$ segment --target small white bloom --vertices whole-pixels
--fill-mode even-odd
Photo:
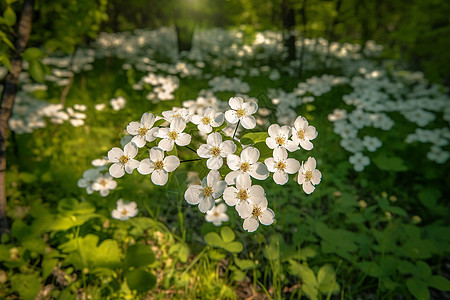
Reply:
[[[223,159],[236,151],[236,146],[233,141],[229,140],[222,142],[222,137],[220,133],[216,132],[208,135],[207,140],[207,144],[203,144],[198,148],[197,153],[200,157],[204,158],[208,158],[207,163],[207,167],[212,170],[217,170],[222,167],[223,163]]]
[[[379,139],[375,137],[365,136],[363,139],[363,144],[366,148],[368,151],[372,152],[376,151],[380,146],[381,148],[382,143]]]
[[[126,203],[124,203],[122,199],[119,199],[116,204],[118,206],[112,212],[112,217],[116,219],[124,221],[124,220],[128,220],[129,218],[134,217],[138,214],[138,211],[136,203],[134,201]]]
[[[122,149],[115,147],[108,152],[108,159],[113,163],[108,170],[112,177],[118,178],[123,176],[126,172],[130,174],[134,171],[133,170],[139,166],[139,162],[133,158],[137,155],[138,151],[137,147],[133,143],[129,143],[124,146],[123,152]]]
[[[105,197],[109,194],[111,190],[115,189],[117,186],[117,182],[108,174],[104,174],[106,175],[100,175],[92,185],[92,189],[95,191],[99,191],[100,195],[104,197]]]
[[[164,151],[161,149],[156,147],[152,147],[149,152],[150,158],[147,158],[141,161],[138,168],[138,172],[144,175],[152,174],[151,177],[152,182],[157,185],[165,185],[168,180],[168,173],[174,171],[180,164],[179,158],[173,155],[164,157]]]
[[[273,152],[273,158],[267,158],[264,162],[267,167],[269,172],[274,172],[273,178],[276,184],[284,185],[288,180],[288,174],[293,174],[297,172],[300,167],[300,163],[296,159],[292,158],[288,158],[287,149],[278,147]]]
[[[349,161],[352,165],[353,164],[355,171],[360,172],[368,165],[370,164],[370,161],[368,157],[363,155],[361,152],[358,152],[353,155],[349,157]]]
[[[295,144],[298,145],[300,144],[301,147],[306,150],[310,150],[313,148],[313,144],[309,141],[315,139],[317,136],[317,131],[315,127],[311,126],[308,125],[308,121],[303,117],[302,116],[298,116],[294,123],[294,127],[292,129],[292,139]]]
[[[120,96],[119,97],[111,99],[110,102],[111,105],[114,110],[117,111],[123,109],[126,105],[126,99]]]
[[[95,104],[95,109],[98,111],[102,111],[106,106],[106,104],[104,103],[98,103],[100,104]]]
[[[89,169],[83,172],[83,177],[79,179],[77,183],[78,187],[82,188],[86,188],[86,192],[91,195],[94,191],[92,187],[93,184],[101,174],[99,170],[100,169]]]
[[[211,170],[205,178],[203,178],[201,185],[193,185],[189,187],[186,191],[184,195],[185,200],[190,204],[194,205],[198,204],[199,209],[202,213],[210,210],[214,207],[215,203],[215,199],[219,198],[223,193],[227,185],[225,181],[220,181],[220,173],[215,170]]]
[[[249,232],[253,232],[259,227],[259,223],[265,225],[269,225],[273,223],[275,216],[274,212],[269,208],[267,206],[267,198],[260,198],[253,203],[253,207],[250,215],[244,220],[243,225],[243,229]]]
[[[286,125],[281,127],[277,124],[272,124],[268,129],[269,137],[266,138],[266,143],[269,148],[272,149],[280,148],[281,147],[286,149],[291,152],[299,149],[295,142],[289,139],[291,132],[291,128]]]
[[[427,154],[427,158],[430,160],[440,164],[444,164],[449,158],[450,157],[450,153],[449,152],[444,150],[440,147],[433,145],[430,149],[430,150]]]
[[[248,174],[254,178],[260,180],[264,180],[268,177],[269,173],[266,164],[265,166],[262,162],[258,162],[260,155],[259,149],[252,147],[248,147],[241,151],[240,157],[236,155],[232,154],[227,156],[227,166],[233,171],[226,174],[225,180],[229,186],[230,185],[234,184],[234,179],[240,174]]]
[[[174,148],[174,143],[180,146],[184,146],[188,145],[191,141],[191,137],[188,133],[183,133],[183,131],[186,127],[186,123],[180,118],[174,118],[171,124],[170,123],[170,128],[160,128],[157,134],[158,137],[163,139],[158,143],[158,147],[166,151],[170,151]]]
[[[258,110],[258,106],[254,101],[244,102],[243,97],[231,97],[229,100],[229,104],[232,109],[225,112],[225,118],[229,123],[234,124],[240,121],[243,127],[247,129],[253,129],[256,125],[256,119],[252,115]]]
[[[202,114],[197,114],[192,116],[191,118],[191,122],[197,125],[199,130],[204,133],[209,133],[212,131],[212,127],[217,127],[221,125],[223,123],[224,119],[224,114],[220,112],[216,114],[215,110],[211,107],[207,107],[209,108],[204,109]]]
[[[229,220],[229,216],[226,213],[227,209],[227,205],[223,204],[225,203],[220,203],[219,205],[215,206],[210,210],[206,212],[205,218],[207,222],[211,222],[216,226],[221,226],[222,222],[226,222]]]
[[[158,128],[152,128],[155,122],[155,116],[151,113],[144,113],[141,118],[141,122],[136,122],[134,121],[129,123],[127,127],[127,132],[134,136],[131,141],[135,143],[137,147],[141,148],[145,145],[146,141],[151,142],[155,140],[156,138],[155,134],[158,130]]]
[[[173,110],[164,111],[163,110],[162,115],[168,122],[172,122],[175,119],[180,118],[186,123],[190,122],[191,115],[190,111],[186,108],[173,108]]]
[[[316,161],[313,157],[309,157],[307,161],[303,164],[301,165],[297,179],[299,184],[302,185],[304,192],[308,194],[312,193],[315,189],[315,185],[319,184],[322,176],[320,171],[316,169]]]
[[[251,180],[249,174],[239,174],[236,179],[236,187],[231,186],[226,188],[223,195],[223,198],[227,205],[231,206],[235,206],[241,218],[247,218],[251,214],[253,207],[253,203],[259,203],[261,199],[259,198],[265,198],[265,194],[264,190],[261,186],[257,185],[251,185]]]

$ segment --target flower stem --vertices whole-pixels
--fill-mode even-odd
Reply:
[[[195,159],[185,160],[180,161],[180,163],[187,162],[199,161],[203,159],[200,158],[199,159]]]
[[[197,154],[196,150],[193,149],[188,146],[183,146],[190,150]]]
[[[235,136],[237,132],[237,130],[240,124],[240,119],[237,124],[234,132],[233,135],[232,139],[235,139]]]

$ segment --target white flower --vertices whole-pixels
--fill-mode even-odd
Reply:
[[[243,225],[243,229],[249,232],[253,232],[259,227],[259,223],[265,225],[269,225],[273,223],[275,215],[271,209],[267,207],[267,198],[259,198],[254,204],[253,202],[253,207],[250,215],[244,220]]]
[[[315,127],[311,126],[308,125],[308,121],[303,117],[302,116],[298,116],[294,123],[294,127],[292,129],[292,138],[293,142],[297,145],[300,144],[301,147],[306,150],[310,150],[313,148],[313,144],[309,141],[315,139],[317,136],[317,132]]]
[[[134,121],[129,123],[127,127],[127,132],[134,136],[131,141],[135,143],[137,147],[141,148],[145,145],[146,141],[151,142],[155,140],[156,138],[155,134],[158,130],[158,128],[152,128],[155,122],[155,116],[151,113],[144,113],[141,118],[141,122],[136,122]]]
[[[370,164],[370,161],[368,157],[363,155],[361,152],[358,152],[353,155],[349,157],[349,161],[352,165],[353,164],[355,171],[359,171],[358,172],[362,171],[365,167],[366,166]]]
[[[265,198],[265,194],[264,190],[261,186],[257,185],[251,185],[251,180],[249,174],[239,174],[236,179],[236,187],[231,186],[226,188],[223,195],[223,198],[227,205],[231,206],[235,206],[241,218],[247,218],[251,214],[253,207],[253,203],[259,203],[261,200],[261,198]]]
[[[186,108],[173,108],[173,110],[164,111],[162,112],[162,116],[169,122],[173,122],[174,118],[175,119],[181,118],[185,123],[188,123],[190,121],[191,115],[190,111]]]
[[[233,171],[226,174],[225,180],[229,186],[230,185],[234,184],[234,179],[240,174],[248,174],[254,178],[259,180],[263,180],[267,178],[269,174],[267,166],[262,163],[258,161],[260,154],[259,149],[252,147],[248,147],[241,151],[240,157],[236,155],[232,154],[227,156],[227,166]]]
[[[315,185],[319,184],[322,176],[320,171],[316,169],[316,161],[313,157],[309,157],[307,161],[303,164],[301,165],[297,179],[299,184],[302,185],[304,192],[308,194],[312,193],[315,189]]]
[[[269,137],[266,138],[266,145],[271,149],[281,148],[279,147],[285,148],[291,152],[299,149],[295,142],[289,139],[290,135],[291,135],[291,131],[290,127],[286,125],[281,127],[277,124],[272,124],[268,129]]]
[[[198,148],[197,153],[200,157],[204,158],[208,158],[207,163],[207,167],[212,170],[217,170],[222,167],[223,163],[223,158],[230,154],[234,153],[236,150],[236,146],[233,141],[229,140],[222,142],[222,137],[220,133],[216,132],[208,135],[207,140],[207,144],[203,144]]]
[[[199,209],[201,212],[205,212],[213,208],[215,204],[215,199],[219,198],[223,193],[227,185],[225,181],[220,181],[220,174],[217,170],[212,170],[208,173],[207,177],[203,178],[201,185],[193,185],[189,187],[186,191],[184,195],[186,201],[190,204],[194,205],[198,204]]]
[[[82,188],[86,188],[86,193],[91,194],[95,191],[91,188],[93,184],[99,176],[101,176],[99,169],[89,169],[83,172],[83,177],[79,179],[77,183],[78,187]]]
[[[258,106],[254,101],[244,102],[243,97],[231,97],[229,100],[229,104],[232,109],[225,112],[225,118],[229,123],[234,124],[240,121],[243,127],[247,129],[253,129],[256,125],[256,119],[252,115],[258,110]]]
[[[120,96],[119,97],[111,99],[110,102],[111,105],[114,110],[117,111],[123,109],[126,105],[126,99]]]
[[[132,217],[134,217],[137,215],[138,211],[136,203],[134,201],[132,202],[124,203],[122,199],[119,199],[116,204],[117,208],[112,211],[112,217],[119,220],[127,220]]]
[[[273,178],[276,184],[284,185],[288,180],[288,174],[293,174],[297,172],[300,167],[300,163],[295,159],[291,158],[287,158],[288,156],[286,149],[278,147],[273,152],[273,158],[267,158],[264,162],[267,167],[269,172],[274,172]]]
[[[191,122],[197,125],[199,130],[204,133],[209,133],[212,131],[212,127],[216,127],[220,126],[223,122],[224,121],[224,117],[223,113],[216,113],[214,109],[211,107],[207,107],[209,108],[204,109],[202,114],[197,114],[192,116],[191,118]]]
[[[171,124],[170,123],[170,128],[160,128],[157,134],[158,137],[163,139],[158,142],[158,147],[166,151],[171,151],[173,148],[175,143],[180,146],[184,146],[188,145],[191,141],[191,137],[188,133],[183,133],[183,131],[186,127],[186,123],[180,118],[174,118]]]
[[[108,170],[112,177],[118,178],[123,176],[126,172],[130,174],[134,171],[133,170],[139,166],[139,162],[133,158],[137,155],[138,151],[137,147],[133,143],[129,143],[124,146],[123,152],[122,149],[115,147],[108,152],[108,159],[113,163]]]
[[[104,174],[106,175],[100,175],[92,185],[92,189],[95,191],[99,191],[100,195],[104,197],[108,195],[111,192],[109,191],[115,189],[117,186],[117,182],[108,174]]]
[[[449,152],[442,149],[442,148],[435,145],[434,145],[432,146],[431,146],[430,150],[427,154],[427,158],[430,160],[440,164],[444,164],[449,158],[450,157],[450,153]]]
[[[379,139],[375,137],[365,136],[363,139],[363,144],[366,148],[368,151],[372,152],[376,151],[380,146],[381,148],[382,143]]]
[[[104,103],[98,103],[100,104],[95,104],[95,109],[98,111],[102,111],[106,106],[106,104]]]
[[[227,211],[227,207],[228,206],[223,203],[218,204],[220,205],[215,206],[210,210],[206,212],[205,218],[207,222],[211,222],[216,226],[221,226],[222,222],[226,222],[229,220],[229,216],[225,213]]]
[[[151,177],[152,182],[157,185],[165,185],[168,180],[168,172],[174,171],[180,164],[179,158],[173,155],[164,157],[164,151],[161,149],[156,147],[152,147],[149,152],[150,158],[147,158],[141,161],[138,168],[138,172],[144,175],[152,174]]]

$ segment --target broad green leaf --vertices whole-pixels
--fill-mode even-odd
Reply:
[[[41,283],[39,279],[39,274],[16,274],[11,277],[12,290],[18,292],[23,299],[28,300],[36,299],[35,298],[39,292],[41,287]]]
[[[318,298],[318,290],[316,286],[311,285],[307,283],[306,283],[302,285],[302,291],[312,300],[317,300]]]
[[[418,272],[417,272],[416,276],[420,278],[425,279],[429,278],[432,274],[431,268],[430,267],[426,262],[422,261],[416,261],[416,264]]]
[[[31,77],[36,81],[40,83],[43,83],[45,80],[45,73],[46,73],[44,65],[38,60],[31,60],[30,63],[29,72]]]
[[[235,238],[235,234],[231,228],[227,226],[223,227],[222,227],[221,231],[221,235],[222,239],[225,243],[228,243],[234,240]]]
[[[126,281],[130,289],[135,290],[139,293],[144,293],[150,290],[155,286],[156,282],[156,276],[152,273],[140,269],[136,269],[126,273],[125,278],[126,276]]]
[[[214,260],[219,261],[225,258],[226,255],[224,251],[220,249],[211,249],[208,251],[208,255],[210,259]]]
[[[46,280],[48,276],[52,273],[54,268],[57,264],[58,263],[58,259],[45,257],[42,262],[42,279],[45,280]]]
[[[408,215],[406,211],[402,208],[397,206],[391,206],[387,208],[387,212],[388,211],[392,213],[396,214],[400,216],[407,217]]]
[[[243,249],[243,245],[242,243],[238,241],[233,241],[235,242],[228,243],[223,245],[223,248],[228,251],[234,253],[238,253],[242,251]]]
[[[240,259],[236,257],[234,259],[235,264],[240,268],[238,269],[244,270],[253,269],[257,266],[253,260],[245,259]]]
[[[169,254],[177,254],[178,257],[181,262],[187,262],[188,258],[189,258],[190,250],[187,244],[183,243],[179,243],[172,245],[169,249]]]
[[[9,26],[14,26],[16,22],[16,14],[12,8],[10,7],[12,6],[7,6],[3,14],[5,24]]]
[[[317,274],[318,287],[321,292],[324,293],[334,293],[339,291],[339,286],[336,282],[336,274],[334,269],[330,264],[326,264],[320,268]]]
[[[313,271],[307,266],[299,263],[293,260],[289,260],[289,272],[292,274],[297,276],[301,278],[304,283],[317,288],[318,287],[318,283],[315,275]]]
[[[370,276],[375,277],[380,277],[382,273],[380,268],[379,265],[372,261],[362,261],[364,262],[357,263],[357,266],[365,273]]]
[[[0,53],[0,64],[1,64],[5,65],[10,72],[12,71],[11,67],[11,63],[9,57],[3,53]]]
[[[450,281],[445,278],[442,276],[436,275],[438,276],[432,276],[427,280],[428,285],[436,289],[444,291],[450,291]]]
[[[377,156],[373,159],[373,160],[375,164],[379,169],[387,171],[405,171],[409,169],[407,167],[404,163],[404,162],[401,158],[393,156],[386,156],[385,154],[381,154]]]
[[[261,142],[265,142],[267,137],[269,137],[269,136],[268,132],[250,132],[252,133],[248,133],[241,137],[240,140],[241,144],[245,145],[250,144],[255,144]]]
[[[143,267],[148,265],[154,262],[155,261],[155,257],[153,252],[150,248],[149,246],[142,244],[136,244],[129,247],[128,247],[125,259],[125,263],[126,269],[133,267]]]
[[[427,286],[423,281],[415,279],[416,278],[409,278],[411,279],[407,279],[406,284],[409,291],[416,299],[421,300],[426,300],[430,299],[429,291]]]
[[[208,232],[210,233],[206,234],[204,238],[206,243],[211,246],[223,247],[224,244],[222,239],[221,238],[217,233],[213,232]]]
[[[442,194],[440,190],[436,188],[432,187],[425,187],[418,193],[418,197],[420,201],[424,206],[428,208],[432,208],[436,206],[438,200],[441,196]]]
[[[29,47],[31,48],[28,48],[23,52],[22,57],[25,60],[30,61],[40,59],[44,56],[44,54],[39,48],[33,47]]]

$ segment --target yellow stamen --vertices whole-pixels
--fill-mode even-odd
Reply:
[[[250,164],[246,162],[244,164],[243,162],[240,166],[240,170],[243,172],[245,172],[249,171],[250,167]]]
[[[123,209],[121,212],[122,215],[125,215],[129,212],[125,209]]]
[[[220,214],[216,211],[212,214],[216,217],[219,217]]]
[[[156,161],[155,164],[155,170],[159,170],[163,169],[164,165],[163,161]]]
[[[104,187],[106,187],[107,183],[108,182],[104,179],[101,179],[100,181],[100,185]]]
[[[244,117],[246,115],[246,111],[244,109],[240,108],[236,110],[237,114],[237,117],[240,118]]]
[[[216,157],[219,156],[221,151],[219,147],[215,146],[211,149],[211,154]]]
[[[277,169],[281,171],[285,169],[286,168],[286,164],[284,162],[280,161],[279,161],[276,166]]]
[[[202,122],[206,125],[210,124],[211,123],[211,119],[208,117],[206,116],[202,118]]]
[[[306,171],[304,175],[305,177],[305,181],[310,181],[313,177],[312,171],[308,170],[309,171]]]
[[[138,130],[138,134],[141,136],[145,136],[147,134],[148,130],[147,128],[143,127],[142,127]]]
[[[275,140],[276,140],[276,143],[279,143],[277,144],[281,146],[284,145],[285,141],[285,139],[281,137],[277,137]]]
[[[237,197],[241,200],[239,201],[244,201],[248,199],[249,197],[246,189],[242,189],[237,193]]]
[[[212,195],[213,191],[212,187],[208,187],[208,186],[204,188],[203,192],[204,196],[209,197]]]
[[[300,129],[297,133],[297,137],[302,140],[305,138],[305,134],[304,130]]]
[[[262,216],[261,208],[258,206],[254,205],[252,212],[252,216],[256,218],[260,216],[261,214]]]
[[[173,131],[168,133],[169,138],[173,139],[171,140],[176,140],[178,136],[177,132]]]
[[[123,155],[119,158],[119,162],[123,164],[125,164],[129,161],[129,157],[124,155]]]

